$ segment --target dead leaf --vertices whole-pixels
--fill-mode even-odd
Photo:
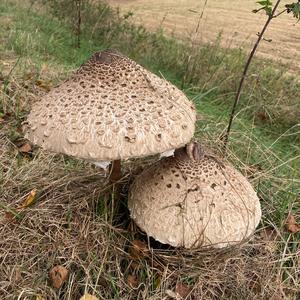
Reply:
[[[4,215],[6,221],[9,222],[14,222],[15,220],[15,215],[13,213],[9,212],[5,212]]]
[[[80,299],[81,300],[99,300],[96,296],[88,294],[83,295]]]
[[[270,117],[268,113],[267,115],[267,112],[263,111],[259,111],[255,113],[257,114],[256,115],[257,119],[258,119],[262,122],[265,123],[270,121]]]
[[[139,284],[138,278],[134,275],[128,275],[127,280],[127,284],[133,288],[137,288]]]
[[[37,191],[37,189],[33,189],[28,195],[23,203],[19,206],[17,207],[20,209],[26,208],[30,206],[34,201],[36,197]]]
[[[290,213],[289,214],[286,221],[286,226],[287,230],[291,232],[292,233],[297,233],[300,229],[300,225],[298,225],[294,216]]]
[[[132,243],[133,247],[140,251],[148,251],[148,247],[147,246],[143,241],[137,240],[133,240]]]
[[[49,274],[51,282],[54,288],[59,289],[67,279],[69,272],[64,266],[58,265],[57,265],[50,270]]]
[[[181,282],[177,282],[175,289],[176,294],[182,299],[186,299],[190,294],[191,293],[191,289],[185,284]]]
[[[45,300],[45,298],[41,295],[36,295],[36,299],[34,300]]]
[[[147,251],[148,252],[149,251],[146,244],[143,242],[139,240],[134,240],[132,241],[132,245],[129,249],[129,253],[132,259],[137,260],[148,255]]]
[[[23,144],[20,148],[19,146],[19,150],[18,148],[19,152],[24,153],[28,153],[32,151],[32,148],[30,144],[28,143]]]
[[[4,123],[4,119],[0,117],[0,124]]]
[[[15,223],[21,219],[22,219],[22,215],[15,209],[11,207],[9,207],[0,203],[0,209],[1,207],[4,211],[3,217],[2,220],[3,221],[6,223],[11,223],[9,222]]]

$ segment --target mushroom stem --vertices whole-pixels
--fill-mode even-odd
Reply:
[[[110,170],[109,181],[112,183],[114,183],[118,181],[121,177],[121,160],[113,160],[109,172]]]

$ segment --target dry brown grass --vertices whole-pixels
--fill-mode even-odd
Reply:
[[[261,29],[265,21],[266,16],[262,13],[253,15],[252,10],[257,7],[254,0],[242,0],[233,2],[228,0],[209,0],[206,5],[197,36],[196,40],[200,43],[207,42],[214,42],[219,32],[222,32],[222,45],[226,47],[240,47],[246,49],[250,49],[257,37],[256,35]],[[118,6],[125,11],[132,10],[136,22],[143,25],[150,30],[155,31],[162,27],[166,33],[185,40],[194,34],[199,18],[204,6],[205,0],[199,1],[193,0],[183,1],[169,0],[165,1],[153,0],[149,1],[143,0],[129,0],[125,1],[113,0],[107,0],[111,5]],[[279,60],[289,65],[293,73],[299,74],[300,60],[300,35],[299,26],[295,26],[296,20],[289,16],[283,15],[273,21],[269,28],[265,37],[267,39],[272,39],[272,43],[266,42],[262,42],[258,51],[258,55],[263,58],[270,58],[275,60]],[[289,3],[292,1],[282,1],[279,11],[283,8],[285,3]]]
[[[299,288],[299,250],[294,249],[297,245],[292,236],[287,238],[283,228],[273,228],[266,217],[262,226],[250,242],[230,249],[220,250],[205,249],[194,251],[170,248],[148,239],[129,220],[127,211],[124,205],[107,199],[104,195],[105,175],[89,164],[59,155],[50,154],[36,148],[29,154],[20,154],[17,146],[23,143],[22,135],[15,137],[12,132],[18,129],[18,119],[11,115],[6,117],[0,132],[1,191],[0,260],[0,299],[36,299],[36,295],[41,295],[46,299],[78,299],[86,292],[97,295],[101,299],[170,299],[177,283],[181,282],[190,287],[189,299],[296,299]],[[56,265],[64,265],[70,272],[68,279],[60,290],[54,289],[49,280],[49,270]],[[43,93],[40,89],[24,88],[24,84],[13,77],[9,86],[18,85],[18,92],[24,93],[22,107],[27,109],[29,103],[36,100],[37,96]],[[17,209],[33,188],[38,188],[38,197],[33,205],[23,209]],[[126,165],[127,174],[134,176],[134,169],[141,161]],[[127,279],[130,274],[137,278],[137,287],[132,287]],[[131,245],[137,240],[143,241],[144,245],[136,248]],[[130,179],[127,175],[124,179],[124,196]],[[249,171],[249,166],[243,164],[242,168]],[[122,201],[126,202],[126,195]]]
[[[128,223],[128,216],[123,214],[121,218],[103,196],[103,176],[89,165],[68,160],[59,155],[52,155],[36,149],[31,158],[20,156],[2,130],[1,147],[1,164],[4,168],[3,179],[1,209],[0,244],[0,299],[33,299],[39,294],[48,299],[78,299],[85,291],[96,295],[101,299],[168,299],[167,292],[174,289],[177,282],[185,282],[192,290],[190,299],[296,299],[296,294],[299,287],[299,252],[290,252],[288,244],[279,227],[271,231],[269,226],[260,229],[249,243],[234,248],[221,251],[206,249],[199,251],[187,251],[168,248],[149,239],[147,250],[132,252],[131,242],[137,239],[147,242],[145,236],[132,224]],[[54,265],[63,265],[69,269],[70,275],[62,289],[56,290],[50,285],[48,273]],[[8,212],[15,209],[33,188],[38,188],[38,198],[33,206],[18,211],[18,218],[12,218]],[[139,286],[133,289],[127,281],[128,274],[137,276]],[[291,262],[291,266],[283,266],[287,262]],[[284,274],[288,275],[283,281]]]

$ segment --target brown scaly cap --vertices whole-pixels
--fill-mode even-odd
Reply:
[[[123,159],[160,153],[171,149],[180,147],[189,142],[194,133],[196,116],[195,108],[183,93],[170,83],[148,71],[133,61],[114,50],[107,50],[95,54],[68,80],[53,89],[39,102],[34,104],[26,125],[26,137],[34,143],[54,152],[63,153],[80,158],[93,161]]]
[[[155,163],[136,178],[130,189],[128,206],[132,217],[140,228],[148,234],[161,242],[175,246],[183,246],[187,248],[195,248],[203,246],[223,247],[235,244],[250,236],[254,231],[261,218],[261,212],[259,200],[254,190],[246,178],[229,164],[222,161],[202,150],[195,142],[184,148],[175,151],[175,157],[164,159]]]

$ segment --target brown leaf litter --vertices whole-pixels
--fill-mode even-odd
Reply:
[[[294,234],[295,233],[299,232],[300,228],[300,227],[299,223],[298,225],[295,218],[293,214],[289,213],[289,214],[286,220],[286,227],[288,231]]]
[[[67,279],[69,274],[69,273],[68,269],[63,266],[59,265],[57,265],[50,270],[49,275],[51,282],[54,288],[59,289]]]

